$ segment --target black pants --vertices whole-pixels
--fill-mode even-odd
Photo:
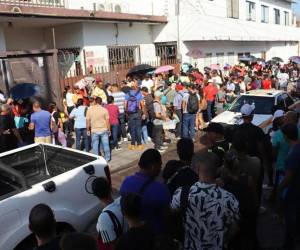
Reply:
[[[122,138],[127,138],[126,125],[126,118],[125,113],[121,113],[120,115],[119,113],[119,118],[121,134]]]
[[[163,132],[163,126],[161,125],[154,125],[153,128],[153,135],[154,145],[155,149],[159,149],[163,144],[163,140],[162,136]]]
[[[176,110],[176,115],[178,116],[179,120],[179,121],[176,125],[176,137],[181,137],[182,131],[182,119],[183,115],[182,114],[182,110]]]

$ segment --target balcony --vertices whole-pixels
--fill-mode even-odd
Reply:
[[[15,6],[19,6],[36,7],[44,7],[61,8],[65,8],[65,0],[0,0],[0,4],[3,4]]]

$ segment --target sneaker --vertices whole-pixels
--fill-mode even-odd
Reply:
[[[170,144],[167,142],[163,142],[163,146],[166,146]]]
[[[113,150],[118,151],[122,150],[122,148],[118,147],[117,147]]]
[[[118,145],[121,145],[123,143],[120,141],[118,141]]]
[[[123,141],[126,142],[128,141],[128,138],[123,138]]]
[[[136,148],[136,150],[144,150],[145,149],[144,145],[138,145]]]
[[[181,139],[181,137],[177,137],[174,139],[179,140]]]
[[[169,148],[166,146],[161,146],[160,149],[161,149],[165,150]]]
[[[128,149],[130,150],[134,150],[135,148],[135,146],[130,144],[129,146],[128,144]]]
[[[148,139],[148,142],[150,142],[152,141],[151,137],[148,137],[147,141]]]

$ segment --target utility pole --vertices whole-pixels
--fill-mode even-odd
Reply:
[[[177,58],[180,62],[181,63],[182,58],[181,54],[180,37],[180,0],[176,0],[176,8],[177,24]]]

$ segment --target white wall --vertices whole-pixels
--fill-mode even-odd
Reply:
[[[48,49],[49,44],[48,43],[45,38],[46,36],[44,29],[34,28],[17,28],[11,27],[13,28],[6,28],[5,30],[5,34],[6,48],[8,51],[21,50],[43,49]]]
[[[4,31],[4,27],[2,26],[0,26],[0,52],[2,52],[6,51],[6,43]]]
[[[251,42],[243,41],[239,42],[229,41],[200,41],[198,42],[187,42],[182,44],[183,58],[183,62],[197,63],[200,68],[210,65],[206,65],[206,61],[211,61],[212,64],[218,63],[217,53],[224,53],[223,63],[229,63],[231,59],[227,57],[229,52],[234,52],[233,61],[236,62],[238,61],[238,53],[245,53],[250,52],[254,56],[258,57],[262,57],[262,52],[266,52],[266,59],[268,60],[276,56],[281,57],[286,62],[290,56],[298,55],[298,42]],[[199,59],[194,59],[186,55],[187,52],[193,50],[198,50],[202,52],[202,57]],[[211,53],[212,55],[211,59],[205,59],[207,53]]]

